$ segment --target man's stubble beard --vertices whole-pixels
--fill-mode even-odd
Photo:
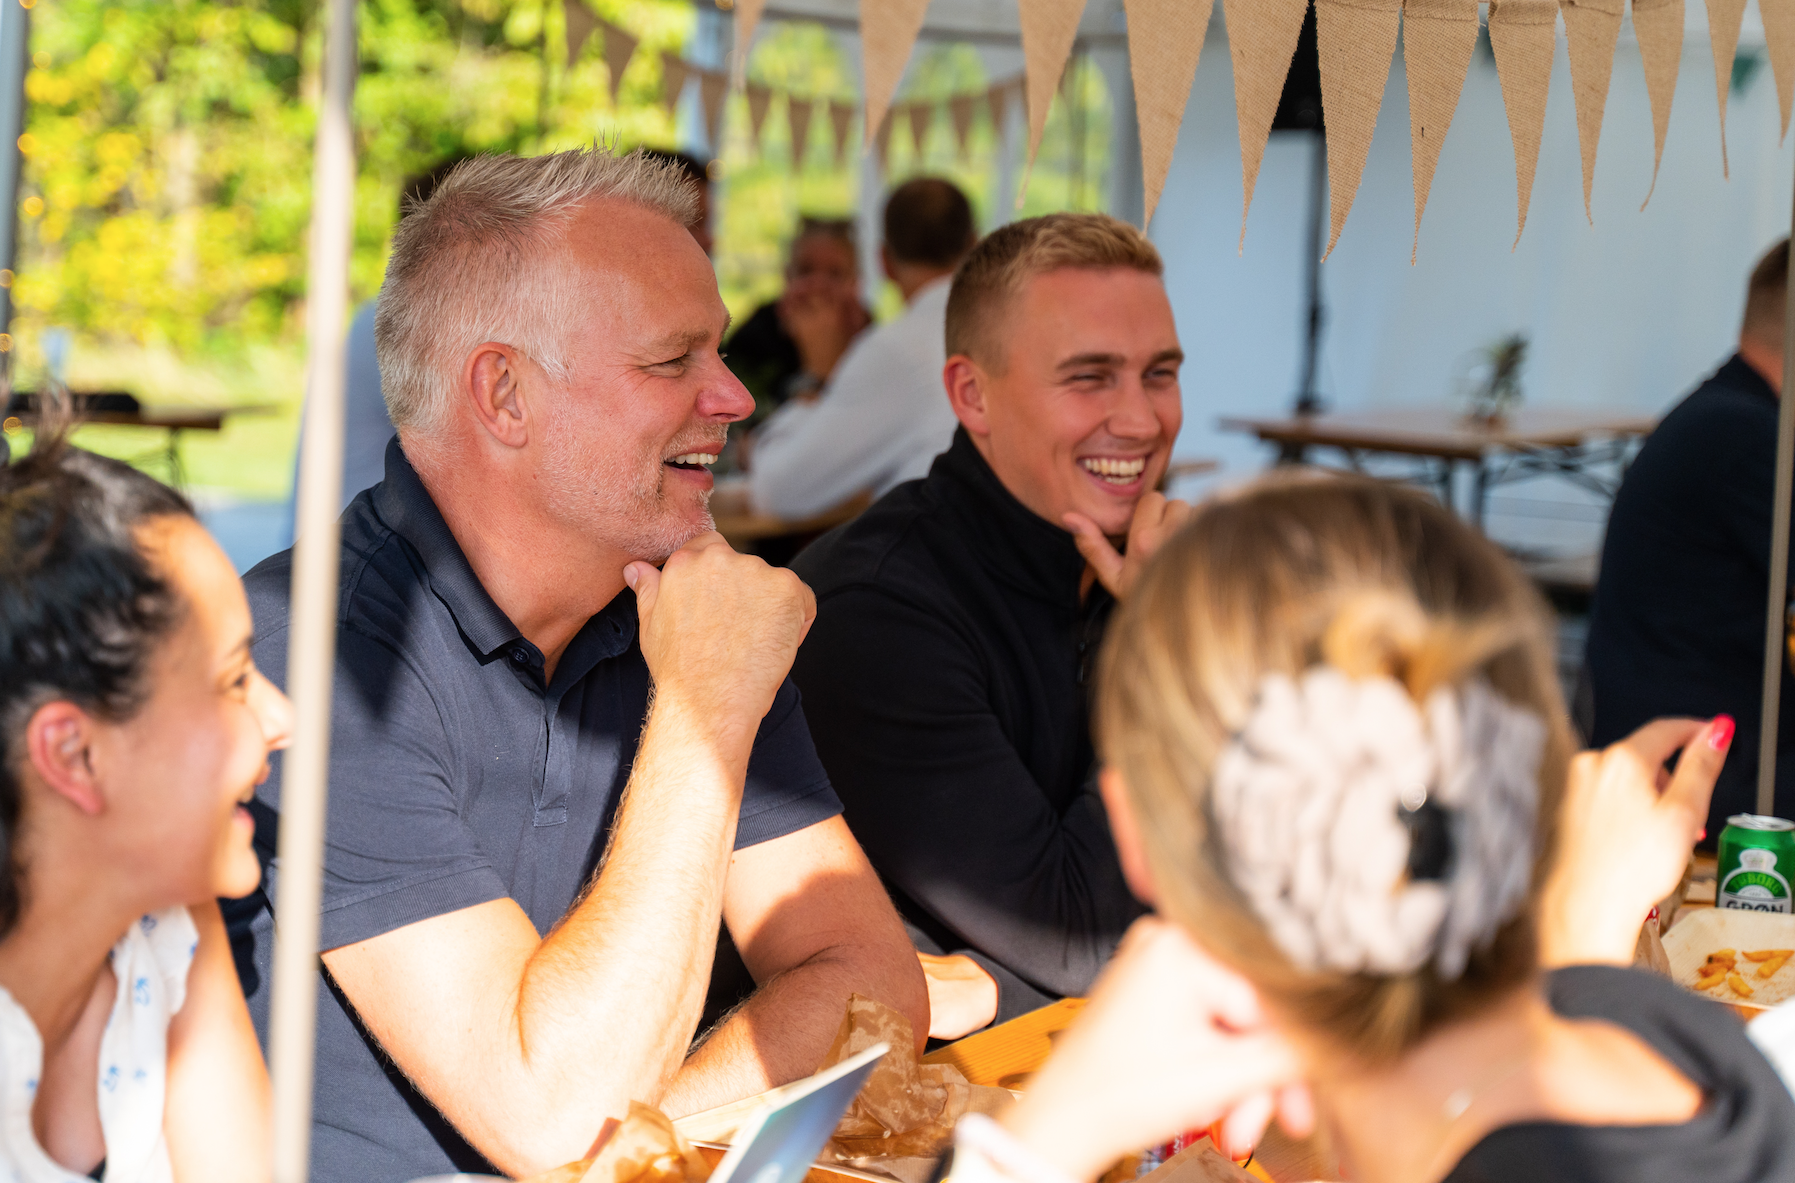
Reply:
[[[550,513],[562,520],[599,537],[606,545],[623,550],[632,559],[658,564],[694,538],[715,528],[709,509],[710,489],[699,492],[699,519],[695,521],[675,513],[668,503],[665,466],[657,460],[653,472],[633,481],[606,480],[606,473],[582,462],[569,451],[554,451],[545,465]]]

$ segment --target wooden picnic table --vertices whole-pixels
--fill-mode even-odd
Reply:
[[[1220,425],[1225,430],[1248,432],[1279,449],[1279,462],[1306,462],[1312,448],[1340,452],[1348,469],[1362,472],[1368,455],[1405,457],[1419,466],[1413,477],[1436,487],[1444,504],[1453,507],[1455,474],[1461,465],[1469,467],[1474,478],[1468,516],[1481,528],[1485,518],[1489,490],[1497,485],[1552,474],[1612,500],[1635,444],[1655,428],[1656,418],[1618,409],[1523,407],[1494,422],[1471,418],[1458,408],[1444,405],[1419,406],[1277,418],[1224,418]]]
[[[72,392],[76,419],[79,425],[125,426],[167,432],[164,445],[147,454],[167,464],[170,484],[179,489],[185,486],[185,471],[180,450],[182,432],[190,431],[220,432],[229,417],[239,414],[272,412],[273,406],[244,406],[216,407],[180,405],[144,406],[134,396],[124,392]],[[4,426],[8,432],[31,424],[37,417],[37,396],[32,392],[15,390],[7,404]]]

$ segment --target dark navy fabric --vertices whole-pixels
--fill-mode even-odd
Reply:
[[[1607,527],[1586,652],[1594,705],[1593,746],[1612,744],[1655,717],[1732,714],[1738,729],[1714,792],[1706,831],[1716,840],[1729,814],[1755,812],[1778,406],[1775,390],[1745,361],[1736,355],[1664,417],[1623,478]],[[1776,814],[1795,816],[1795,683],[1784,663],[1779,734]]]
[[[320,948],[326,950],[371,938],[412,923],[509,895],[545,935],[571,905],[602,855],[631,766],[648,703],[649,673],[638,644],[634,595],[625,590],[576,634],[545,686],[542,653],[520,634],[485,591],[396,441],[388,450],[385,481],[357,497],[342,518],[338,661],[334,692],[330,800]],[[352,1009],[325,976],[320,982],[312,1178],[320,1183],[396,1183],[438,1173],[491,1169],[402,1077],[359,1026]],[[762,723],[750,762],[737,835],[738,849],[774,839],[839,814],[841,808],[813,748],[795,687],[787,680]],[[276,850],[281,780],[279,760],[254,804],[264,889],[227,907],[240,974],[265,1047],[273,928],[270,907],[280,881]],[[257,630],[255,661],[277,683],[287,668],[290,551],[259,564],[244,578]]]

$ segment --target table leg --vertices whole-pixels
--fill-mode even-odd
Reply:
[[[1489,481],[1488,465],[1481,457],[1474,465],[1474,481],[1472,511],[1474,524],[1480,532],[1484,532]]]
[[[169,428],[165,458],[168,466],[170,479],[169,484],[178,491],[185,491],[186,483],[180,450],[180,428]]]

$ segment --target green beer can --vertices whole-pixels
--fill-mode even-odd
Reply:
[[[1795,822],[1771,816],[1740,814],[1731,816],[1719,840],[1716,905],[1722,908],[1786,913],[1792,913],[1791,875],[1795,875]]]

